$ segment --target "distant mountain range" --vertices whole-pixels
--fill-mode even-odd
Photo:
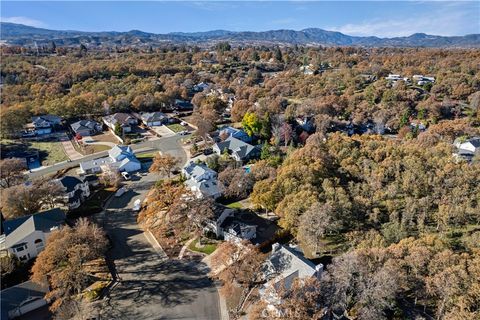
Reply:
[[[311,45],[340,46],[389,47],[449,47],[480,48],[480,34],[474,34],[462,36],[440,36],[417,33],[407,37],[383,38],[371,36],[367,37],[351,36],[338,32],[324,30],[316,28],[310,28],[298,31],[292,30],[276,30],[257,32],[250,32],[246,31],[238,32],[219,30],[189,33],[177,32],[165,34],[157,34],[134,30],[123,32],[108,31],[102,32],[65,31],[51,30],[10,23],[1,22],[1,39],[4,43],[23,46],[44,45],[53,41],[58,45],[75,46],[81,44],[97,47],[122,46],[156,46],[167,43],[207,44],[220,41],[227,41],[240,44],[288,44]]]

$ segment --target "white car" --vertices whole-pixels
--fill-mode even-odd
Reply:
[[[139,199],[135,200],[133,208],[134,211],[140,211],[141,207],[141,201],[142,200]]]
[[[187,126],[188,124],[186,122],[182,121],[180,124],[183,126]]]
[[[121,172],[122,177],[126,180],[130,180],[131,178],[131,177],[128,172]]]

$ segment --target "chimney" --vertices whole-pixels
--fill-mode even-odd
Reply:
[[[279,250],[280,248],[280,244],[278,243],[274,243],[272,246],[272,253],[273,253]]]
[[[316,270],[315,274],[318,279],[320,279],[323,272],[324,267],[322,263],[319,263],[319,264],[315,266],[315,270]]]

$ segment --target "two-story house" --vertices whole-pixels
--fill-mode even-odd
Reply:
[[[15,255],[20,261],[27,261],[37,256],[44,248],[47,240],[51,232],[57,229],[64,224],[66,218],[65,213],[61,210],[56,208],[50,210],[11,220],[4,221],[3,224],[5,234],[0,238],[0,250],[7,251],[11,254]]]
[[[81,174],[89,174],[102,172],[107,167],[111,168],[120,172],[130,172],[137,171],[141,169],[141,165],[140,161],[136,158],[132,149],[128,146],[117,145],[108,151],[109,156],[97,159],[86,161],[80,163],[80,170],[79,170]]]
[[[56,180],[62,186],[64,190],[64,198],[66,205],[69,210],[78,208],[85,199],[90,196],[89,183],[81,180],[79,178],[71,176],[65,176]]]
[[[182,170],[182,172],[186,179],[185,184],[190,191],[195,194],[197,198],[209,197],[210,198],[216,199],[221,196],[221,192],[218,185],[217,180],[217,174],[214,170],[210,169],[204,164],[197,164],[193,162],[189,162]]]
[[[32,122],[26,125],[25,128],[26,132],[32,133],[34,135],[43,135],[52,133],[53,130],[62,123],[62,118],[54,115],[42,115],[40,116],[36,116],[32,117]]]
[[[167,115],[161,112],[145,112],[140,114],[141,121],[147,126],[151,127],[154,126],[159,126],[164,125],[169,123],[169,119]]]

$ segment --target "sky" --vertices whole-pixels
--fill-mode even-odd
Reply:
[[[300,30],[306,28],[321,28],[326,30],[339,31],[348,35],[385,37],[406,36],[416,33],[423,33],[448,36],[480,33],[480,1],[473,1],[237,1],[173,1],[169,2],[153,1],[148,2],[138,1],[1,1],[1,22],[10,22],[57,30],[100,31],[122,31],[137,30],[156,33],[207,31],[220,29],[235,31],[260,31],[282,29]]]

